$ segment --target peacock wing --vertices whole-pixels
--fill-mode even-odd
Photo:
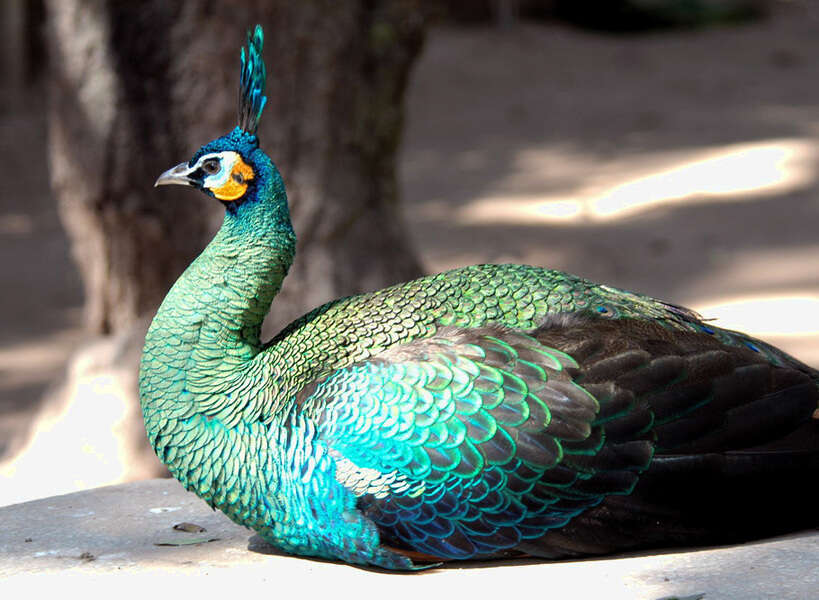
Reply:
[[[565,523],[610,494],[628,494],[651,459],[653,451],[646,414],[636,416],[629,439],[606,445],[600,415],[618,422],[627,421],[635,400],[624,393],[606,400],[613,406],[603,407],[595,396],[575,381],[580,366],[569,354],[543,344],[532,336],[497,328],[467,329],[441,328],[435,337],[399,345],[369,360],[336,371],[308,388],[299,396],[299,407],[318,422],[318,434],[335,460],[336,478],[357,496],[359,508],[378,525],[385,543],[442,558],[458,559],[500,555]]]
[[[814,494],[806,493],[807,483],[819,476],[819,373],[765,343],[734,332],[703,326],[699,332],[670,330],[654,321],[637,319],[593,320],[571,315],[551,318],[535,333],[541,342],[569,352],[581,366],[574,380],[595,396],[602,407],[596,421],[603,429],[608,448],[648,430],[655,446],[655,456],[630,495],[610,495],[598,505],[577,516],[561,531],[550,531],[536,541],[520,545],[526,552],[551,557],[593,554],[638,547],[740,542],[793,530],[817,522]]]
[[[725,493],[741,482],[745,513],[760,509],[753,499],[767,499],[765,475],[789,462],[809,475],[818,469],[816,420],[811,418],[819,400],[813,371],[773,365],[766,355],[745,347],[731,347],[705,332],[676,332],[651,321],[559,314],[527,334],[499,328],[466,329],[441,328],[434,337],[398,345],[366,361],[336,371],[303,390],[299,407],[314,417],[336,465],[336,478],[357,496],[359,508],[378,525],[385,543],[442,558],[476,558],[522,552],[546,556],[600,552],[670,541],[678,543],[739,511],[731,505],[707,500],[716,482]],[[791,472],[779,479],[799,481]]]

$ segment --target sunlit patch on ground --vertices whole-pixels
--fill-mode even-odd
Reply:
[[[757,336],[772,335],[806,336],[819,335],[819,297],[803,295],[785,295],[771,296],[753,296],[729,298],[715,301],[699,307],[699,311],[704,317],[717,319],[720,326],[738,329]]]
[[[738,144],[714,150],[694,153],[690,159],[675,167],[646,176],[636,178],[614,187],[601,196],[590,199],[587,203],[587,210],[592,216],[602,218],[615,218],[629,215],[637,211],[672,202],[735,198],[741,200],[761,195],[786,193],[811,184],[815,178],[815,164],[819,151],[815,143],[798,139],[780,139],[760,143]]]
[[[66,493],[97,486],[122,482],[126,473],[127,439],[121,430],[132,399],[122,394],[122,384],[113,377],[99,377],[82,382],[77,386],[75,398],[65,398],[62,406],[38,417],[32,438],[18,454],[0,465],[0,506],[59,493]],[[20,475],[26,475],[24,482],[19,480]],[[36,472],[40,477],[31,477]]]
[[[816,164],[819,159],[819,143],[797,137],[737,144],[682,153],[676,152],[666,158],[655,156],[635,156],[625,161],[620,176],[605,171],[595,176],[592,172],[581,188],[564,194],[542,195],[506,193],[503,197],[487,196],[463,206],[456,215],[459,223],[470,224],[495,222],[516,223],[558,222],[567,224],[625,218],[641,212],[672,204],[717,201],[742,201],[765,195],[784,194],[809,186],[816,180]],[[652,164],[650,170],[645,167],[646,161]],[[528,162],[524,154],[522,161]]]
[[[144,449],[135,442],[145,437],[136,390],[136,360],[116,362],[122,353],[119,338],[105,338],[86,344],[73,356],[62,384],[50,392],[50,403],[33,418],[31,437],[10,455],[0,458],[0,506],[46,496],[156,476],[155,459],[151,454],[152,463],[144,460]],[[48,353],[36,345],[17,346],[20,358],[38,352],[47,359]],[[0,370],[15,366],[15,352],[0,353]]]
[[[715,319],[714,323],[718,326],[741,331],[770,342],[793,354],[803,361],[814,365],[819,363],[819,296],[809,295],[797,291],[773,295],[732,297],[712,300],[695,307],[705,318]]]

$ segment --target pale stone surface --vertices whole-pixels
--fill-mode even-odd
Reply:
[[[652,600],[675,595],[682,597],[705,593],[704,600],[739,599],[807,600],[818,596],[819,584],[819,533],[814,531],[740,546],[627,557],[553,563],[527,561],[466,564],[403,576],[276,553],[247,530],[232,523],[172,480],[152,480],[68,494],[0,508],[0,588],[5,598],[8,591],[33,594],[44,589],[64,595],[81,591],[84,597],[153,595],[166,598],[172,593],[209,597],[232,593],[241,597],[309,592],[308,597],[379,596],[445,598],[454,595],[487,597],[513,593],[531,597],[534,590],[543,590],[542,598],[599,598],[607,600]],[[206,532],[186,533],[172,529],[180,521],[203,526]],[[198,544],[159,546],[164,542],[176,543],[202,539]]]

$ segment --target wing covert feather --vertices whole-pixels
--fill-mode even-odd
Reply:
[[[582,457],[598,455],[604,441],[600,430],[593,426],[601,408],[593,395],[572,380],[579,365],[567,353],[542,345],[534,337],[492,327],[476,330],[443,329],[435,338],[403,345],[378,355],[375,359],[335,372],[317,385],[303,408],[318,415],[320,436],[337,458],[337,479],[359,497],[359,506],[382,528],[391,544],[412,548],[447,559],[491,555],[567,522],[574,515],[612,493],[625,493],[633,487],[638,471],[647,465],[652,452],[648,442],[635,441],[630,452],[608,452],[615,469],[606,472],[606,455],[594,465]]]
[[[659,325],[635,320],[608,320],[564,315],[527,334],[500,328],[440,328],[434,337],[395,346],[370,359],[336,371],[312,385],[299,406],[317,421],[318,435],[336,461],[336,478],[357,497],[358,508],[378,526],[384,543],[441,558],[479,558],[521,552],[550,556],[569,553],[586,530],[577,525],[575,541],[548,533],[615,497],[634,498],[635,509],[651,516],[630,523],[659,518],[653,505],[639,499],[639,484],[657,455],[691,462],[694,469],[733,462],[708,459],[709,453],[727,453],[772,443],[807,422],[817,403],[817,391],[809,373],[771,364],[764,355],[743,347],[729,347],[706,333],[670,331]],[[642,541],[638,530],[630,534],[637,546]],[[588,540],[595,540],[594,526],[590,525]],[[661,513],[674,526],[674,515]],[[578,523],[596,523],[584,517]]]

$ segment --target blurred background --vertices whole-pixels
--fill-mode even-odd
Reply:
[[[4,0],[0,5],[0,154],[4,171],[0,191],[0,505],[164,473],[145,442],[135,387],[143,331],[166,290],[219,226],[221,206],[189,190],[151,188],[156,177],[235,125],[238,49],[248,25],[265,25],[269,103],[260,127],[260,140],[284,175],[299,241],[296,263],[266,326],[269,332],[329,298],[376,288],[421,274],[479,262],[518,262],[559,269],[691,307],[722,325],[765,338],[814,366],[819,366],[819,3],[809,0],[381,0],[303,3],[194,1]]]

